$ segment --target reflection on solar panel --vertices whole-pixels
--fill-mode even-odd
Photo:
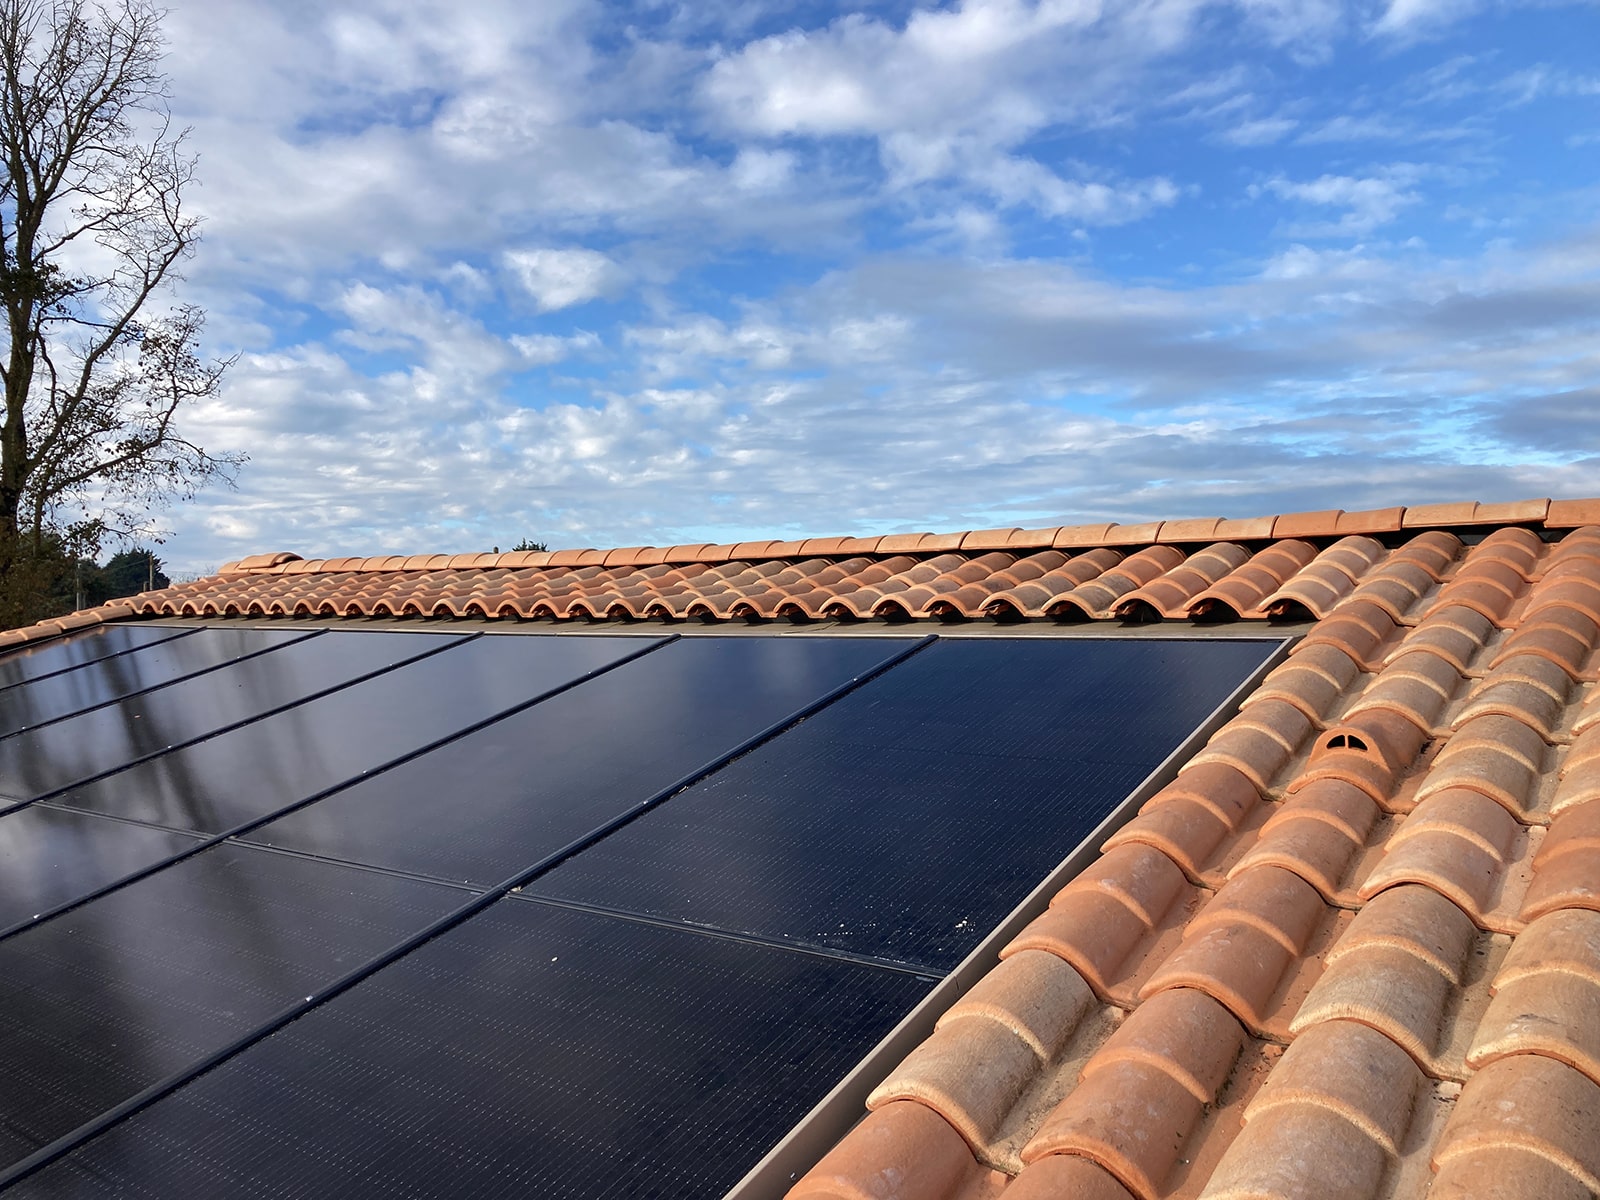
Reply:
[[[0,688],[7,688],[105,658],[174,638],[191,635],[194,631],[171,627],[102,625],[74,636],[40,643],[11,653],[0,660]]]
[[[220,629],[196,631],[143,649],[139,654],[124,653],[98,659],[16,688],[0,691],[0,737],[156,688],[182,678],[230,664],[245,655],[262,652],[286,643],[286,635],[252,630]]]
[[[257,633],[264,654],[244,658],[178,686],[168,685],[10,738],[0,762],[0,792],[21,801],[50,794],[237,723],[241,723],[421,655],[451,648],[466,639],[454,635],[420,634],[305,635]]]
[[[0,742],[0,788],[38,800],[0,815],[0,1182],[28,1195],[281,1195],[718,1195],[741,1176],[1162,759],[1276,650],[1275,642],[479,635],[421,622],[417,632],[215,629],[141,646],[117,637],[22,668],[0,658],[0,681],[16,678],[13,711],[60,716]],[[234,658],[212,664],[222,632],[236,637]]]

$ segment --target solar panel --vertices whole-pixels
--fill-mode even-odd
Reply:
[[[678,642],[378,778],[372,779],[263,827],[250,838],[324,855],[446,878],[493,884],[602,824],[858,676],[871,671],[908,647],[904,640],[872,639],[694,637]]]
[[[0,764],[30,785],[98,776],[0,818],[0,853],[30,864],[0,883],[0,933],[14,914],[82,901],[0,939],[0,1164],[67,1136],[73,1148],[18,1185],[26,1195],[295,1196],[717,1195],[731,1185],[1120,801],[1279,648],[1273,641],[810,637],[464,636],[350,631],[325,634],[8,738],[47,765]],[[394,947],[465,904],[482,909],[396,958]],[[171,864],[201,834],[237,836]],[[157,1085],[161,1094],[136,1112],[115,1107]],[[361,979],[327,1001],[319,995],[336,978]]]
[[[394,671],[341,689],[60,795],[54,803],[205,833],[221,833],[352,779],[658,644],[660,640],[625,637],[490,636],[401,666]],[[403,787],[403,773],[375,776],[373,786],[384,792]],[[518,745],[521,768],[526,773],[534,746]],[[449,781],[452,790],[473,786],[470,772]],[[413,826],[409,835],[418,836],[426,826]]]
[[[67,812],[44,805],[32,805],[0,818],[0,932],[114,880],[196,845],[196,837]]]
[[[224,628],[200,630],[185,636],[97,660],[0,692],[0,737],[231,663],[241,656],[272,649],[304,636],[275,631]]]
[[[163,626],[102,625],[65,637],[10,651],[0,657],[0,690],[43,677],[112,655],[190,634],[193,630]]]
[[[611,1197],[720,1195],[928,990],[930,980],[724,939],[519,902],[502,902],[121,1123],[24,1184],[32,1195],[205,1197],[266,1192],[276,1197]]]
[[[49,921],[0,941],[0,1164],[15,1161],[141,1089],[247,1032],[271,1015],[462,902],[455,889],[238,846],[219,846]]]
[[[359,632],[318,634],[311,637],[269,631],[260,637],[285,641],[279,647],[183,682],[133,696],[92,711],[12,736],[0,757],[0,794],[21,801],[47,794],[236,723],[246,721],[362,676],[465,641],[457,634]]]
[[[746,756],[528,886],[536,894],[948,971],[1276,648],[1276,643],[1237,641],[974,640],[942,640],[781,737]]]

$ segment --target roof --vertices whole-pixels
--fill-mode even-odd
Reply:
[[[1385,572],[1390,547],[1410,542],[1424,531],[1453,530],[1468,542],[1513,525],[1547,537],[1600,521],[1600,500],[1534,500],[1500,504],[1457,503],[1351,512],[1335,510],[1242,519],[1203,518],[1160,522],[752,542],[485,554],[354,557],[305,561],[293,553],[259,554],[225,565],[218,574],[0,635],[2,647],[101,622],[137,616],[427,616],[535,620],[653,619],[766,620],[961,618],[1030,621],[1070,619],[1262,619],[1285,614],[1322,618],[1357,592],[1393,607],[1396,587]]]
[[[865,1118],[791,1191],[796,1200],[1080,1197],[1585,1197],[1600,1192],[1600,630],[1600,500],[1451,506],[1145,525],[546,554],[302,561],[283,554],[246,559],[213,577],[77,616],[80,624],[144,614],[456,615],[495,618],[959,618],[1041,622],[1115,617],[1263,621],[1278,613],[1317,618],[1287,660],[1004,950],[999,961],[873,1091]],[[12,642],[53,635],[59,624],[6,634]]]

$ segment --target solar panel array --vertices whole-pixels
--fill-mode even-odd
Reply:
[[[1275,641],[470,634],[437,624],[406,632],[228,625],[107,627],[0,659],[0,1186],[17,1195],[717,1196],[731,1186],[1021,900],[1024,895],[1277,647]]]

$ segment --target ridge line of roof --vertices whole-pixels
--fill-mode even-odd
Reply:
[[[1351,511],[1337,509],[1243,518],[1187,518],[1125,525],[1111,522],[1024,529],[1017,527],[935,533],[927,532],[858,537],[823,537],[716,544],[708,543],[492,553],[355,556],[308,560],[286,551],[249,556],[223,565],[217,575],[274,574],[648,565],[727,562],[745,559],[877,554],[1069,549],[1227,541],[1251,541],[1375,534],[1482,526],[1528,525],[1563,530],[1600,522],[1600,498],[1538,499],[1495,503],[1469,501]]]
[[[354,557],[307,560],[289,552],[254,555],[223,566],[216,575],[0,633],[0,649],[16,647],[147,612],[149,599],[174,593],[189,594],[209,584],[295,575],[356,573],[489,570],[706,564],[807,557],[1023,553],[1048,549],[1078,552],[1100,549],[1190,545],[1231,541],[1284,543],[1295,540],[1482,528],[1569,530],[1600,523],[1600,499],[1539,499],[1499,503],[1461,502],[1357,511],[1329,510],[1240,519],[1188,518],[1129,525],[1105,524],[927,533],[712,544],[476,554]]]

